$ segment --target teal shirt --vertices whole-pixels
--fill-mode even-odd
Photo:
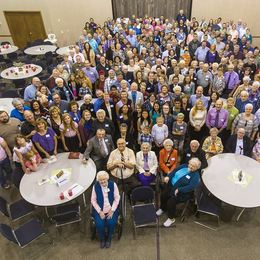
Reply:
[[[180,178],[181,180],[181,178],[189,173],[188,168],[189,167],[186,167],[182,168],[176,172],[174,176],[171,181],[171,184],[174,186],[177,182]]]

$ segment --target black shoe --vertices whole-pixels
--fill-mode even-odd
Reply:
[[[106,244],[105,240],[101,240],[100,243],[100,247],[101,249],[105,248]]]
[[[109,248],[111,245],[111,239],[108,239],[105,244],[106,248]]]

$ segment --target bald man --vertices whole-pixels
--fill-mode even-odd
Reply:
[[[36,93],[37,90],[41,83],[40,79],[38,77],[34,77],[31,84],[25,88],[24,95],[24,100],[26,101],[30,101],[34,99],[35,99]]]

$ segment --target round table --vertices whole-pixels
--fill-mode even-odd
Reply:
[[[69,55],[70,50],[73,50],[75,54],[75,48],[74,50],[75,45],[70,45],[68,46],[62,47],[57,49],[56,52],[57,54],[62,56],[62,55],[66,54]]]
[[[19,68],[17,67],[11,67],[6,69],[1,72],[1,77],[7,79],[11,80],[22,79],[33,77],[37,75],[42,71],[42,67],[34,64],[26,64]]]
[[[20,183],[20,192],[23,198],[30,203],[34,205],[42,206],[46,207],[53,206],[65,203],[79,196],[85,192],[90,186],[95,178],[96,174],[96,167],[93,161],[90,158],[87,162],[87,164],[83,164],[80,159],[68,159],[69,153],[62,153],[57,155],[57,161],[51,164],[47,163],[42,163],[37,171],[29,174],[24,174],[24,175]],[[69,181],[60,187],[54,183],[46,183],[42,185],[38,185],[38,181],[46,177],[47,176],[51,178],[53,170],[64,169],[66,168],[71,168],[72,170],[71,176]],[[74,196],[61,200],[59,196],[61,192],[63,192],[69,188],[76,183],[80,185],[84,188],[81,192]]]
[[[13,98],[0,98],[0,109],[1,111],[5,111],[10,115],[11,112],[14,108],[12,104]]]
[[[18,47],[17,46],[9,45],[8,44],[8,48],[4,48],[4,46],[0,46],[0,55],[4,55],[12,53],[18,50]]]
[[[208,162],[209,166],[205,169],[202,175],[203,182],[211,193],[222,201],[234,206],[244,208],[254,208],[260,206],[260,164],[253,159],[242,155],[238,155],[229,153],[224,153],[222,154],[216,155],[209,159]],[[248,176],[252,180],[248,181],[248,186],[242,186],[232,181],[232,173],[235,169],[242,170],[244,176]]]
[[[38,45],[36,46],[30,47],[24,50],[25,54],[32,55],[43,55],[48,52],[54,52],[57,48],[57,46],[51,45]]]

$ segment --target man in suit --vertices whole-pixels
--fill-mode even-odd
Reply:
[[[138,86],[136,82],[133,82],[131,85],[131,89],[128,93],[128,100],[129,98],[132,102],[132,109],[135,110],[137,104],[141,105],[141,107],[144,101],[143,98],[143,94],[140,92],[136,90],[138,90]]]
[[[63,57],[63,62],[62,60],[61,64],[66,71],[67,69],[67,71],[69,74],[72,73],[72,69],[73,63],[70,59],[69,61],[69,56],[68,54],[64,54]]]
[[[114,149],[114,144],[112,139],[110,135],[106,135],[106,133],[104,129],[98,129],[95,136],[90,139],[87,144],[87,147],[84,153],[83,158],[83,163],[86,163],[89,158],[91,158],[94,162],[96,166],[97,170],[97,172],[102,170],[106,170],[106,166],[109,156],[109,155]]]
[[[252,144],[250,138],[245,135],[245,129],[243,128],[239,128],[236,134],[230,136],[227,142],[226,148],[226,152],[244,155],[250,157],[251,157],[252,149]]]

